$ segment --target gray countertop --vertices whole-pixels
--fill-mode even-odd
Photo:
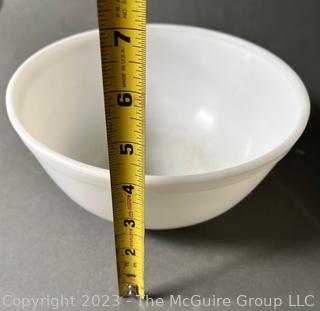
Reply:
[[[32,155],[24,146],[10,125],[5,110],[5,88],[10,77],[19,64],[38,49],[53,41],[78,32],[96,27],[95,0],[5,0],[0,14],[0,261],[0,310],[22,310],[22,302],[29,303],[31,298],[47,298],[35,310],[54,310],[56,303],[55,297],[60,299],[59,310],[100,310],[107,307],[92,307],[100,296],[100,305],[110,296],[110,304],[116,302],[113,297],[117,292],[113,232],[112,224],[96,217],[83,210],[62,193],[46,174]],[[271,308],[241,307],[236,300],[238,296],[282,298],[283,305],[278,310],[320,310],[320,219],[318,191],[320,168],[317,158],[319,153],[319,127],[317,123],[317,111],[314,111],[309,127],[303,137],[291,152],[253,193],[234,209],[215,219],[200,225],[184,229],[146,233],[146,290],[154,302],[157,297],[163,297],[166,310],[181,309],[175,304],[170,305],[170,295],[188,297],[194,295],[229,298],[232,302],[231,306],[219,306],[217,310],[271,310]],[[301,299],[307,295],[315,295],[316,307],[289,308],[289,294],[300,295]],[[135,302],[122,302],[118,310],[140,308]],[[83,306],[89,297],[89,307]],[[33,310],[31,305],[24,310]],[[203,305],[200,309],[209,309]]]

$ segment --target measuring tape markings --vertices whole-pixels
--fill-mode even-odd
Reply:
[[[146,40],[145,36],[146,16],[146,5],[145,0],[98,0],[98,8],[102,64],[109,157],[112,193],[115,238],[118,274],[119,292],[122,297],[126,293],[129,285],[135,285],[140,296],[144,297],[144,161],[144,114],[145,100]]]

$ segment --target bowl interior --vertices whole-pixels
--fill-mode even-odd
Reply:
[[[298,124],[302,108],[289,81],[280,69],[257,51],[225,39],[223,35],[207,31],[189,32],[179,28],[169,28],[152,26],[148,28],[147,118],[147,175],[187,175],[214,171],[238,165],[261,156],[274,149],[288,137]],[[24,127],[34,138],[55,151],[73,159],[98,167],[107,168],[106,141],[98,34],[95,30],[61,42],[52,46],[31,59],[24,67],[16,81],[13,104],[17,115]]]

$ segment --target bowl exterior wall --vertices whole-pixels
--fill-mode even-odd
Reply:
[[[170,193],[152,193],[146,192],[146,207],[145,211],[146,227],[150,229],[171,229],[189,226],[204,222],[220,215],[229,210],[246,197],[266,176],[274,167],[275,162],[252,172],[252,176],[247,176],[240,181],[232,184],[221,186],[219,185],[209,190],[174,194]]]
[[[147,229],[170,229],[184,227],[194,225],[211,219],[227,211],[247,196],[264,178],[270,171],[276,163],[272,163],[257,170],[253,171],[251,175],[246,175],[241,181],[223,186],[219,185],[210,190],[182,193],[169,193],[149,191],[146,184],[145,203],[145,224]],[[90,181],[86,181],[81,178],[77,178],[77,173],[68,167],[64,172],[56,168],[56,163],[52,162],[38,154],[33,150],[37,158],[45,170],[66,195],[79,205],[88,211],[100,217],[110,221],[113,221],[112,210],[111,189],[110,182],[106,176],[104,186],[99,186],[100,181],[98,179],[94,184]]]

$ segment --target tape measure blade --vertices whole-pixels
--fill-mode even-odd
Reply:
[[[119,291],[120,295],[128,295],[128,290],[131,295],[135,292],[140,296],[144,297],[144,179],[145,173],[144,162],[145,113],[146,57],[146,0],[97,0],[99,22],[100,40],[107,130],[109,160],[111,180],[113,209]]]

